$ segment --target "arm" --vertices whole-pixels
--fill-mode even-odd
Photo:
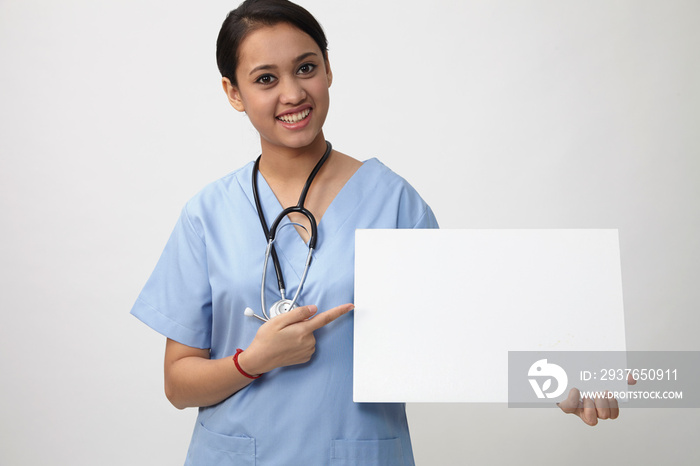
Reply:
[[[252,380],[242,375],[237,369],[231,357],[214,360],[210,360],[210,351],[184,345],[173,340],[167,338],[165,354],[164,371],[165,393],[167,398],[176,408],[181,409],[188,407],[213,405],[225,399],[251,382]],[[242,368],[247,367],[239,359]]]
[[[221,402],[249,384],[254,380],[246,377],[237,370],[231,356],[214,360],[210,359],[210,351],[187,346],[168,338],[166,345],[164,369],[166,398],[177,408],[208,406]],[[252,375],[262,374],[275,368],[308,362],[315,350],[314,331],[353,309],[352,304],[345,304],[319,314],[312,318],[316,312],[316,306],[306,306],[297,308],[262,325],[248,348],[239,355],[238,362],[245,372]]]

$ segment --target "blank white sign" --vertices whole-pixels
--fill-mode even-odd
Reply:
[[[618,230],[357,230],[356,237],[354,359],[354,401],[362,402],[507,402],[508,351],[625,351],[625,340]]]

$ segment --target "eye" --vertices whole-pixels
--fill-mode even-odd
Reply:
[[[313,72],[316,67],[316,65],[310,63],[306,63],[302,65],[301,65],[298,70],[298,74],[308,74],[312,72]]]
[[[257,78],[255,82],[260,84],[267,85],[272,84],[276,79],[273,75],[267,74],[266,74]]]

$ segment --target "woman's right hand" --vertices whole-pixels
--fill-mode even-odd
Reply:
[[[328,324],[353,309],[354,304],[345,304],[316,315],[317,307],[313,305],[299,307],[276,317],[261,325],[254,339],[245,351],[239,355],[238,361],[242,369],[249,374],[262,374],[275,368],[308,362],[315,351],[315,342],[314,331]]]
[[[230,355],[216,360],[210,359],[210,350],[190,347],[168,338],[166,345],[164,370],[165,374],[165,393],[172,404],[178,408],[210,406],[224,400],[253,381],[239,372]],[[313,332],[353,309],[353,304],[346,304],[316,315],[316,306],[307,306],[298,308],[275,318],[261,326],[249,347],[239,355],[238,362],[242,370],[251,375],[267,372],[274,368],[307,362],[315,351],[315,340]]]

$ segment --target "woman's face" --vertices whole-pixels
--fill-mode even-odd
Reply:
[[[280,147],[301,148],[311,145],[322,133],[322,129],[329,107],[329,89],[332,79],[332,75],[329,64],[325,61],[323,53],[311,37],[295,27],[285,23],[262,27],[250,33],[240,45],[238,66],[236,70],[238,86],[234,86],[224,77],[224,87],[231,103],[237,110],[246,112],[251,122],[260,134],[262,143]]]

